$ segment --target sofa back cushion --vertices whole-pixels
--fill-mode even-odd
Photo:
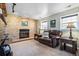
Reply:
[[[60,36],[60,33],[62,33],[58,30],[50,30],[49,33],[49,38],[51,38],[51,36]]]

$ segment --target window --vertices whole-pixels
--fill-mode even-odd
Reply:
[[[67,29],[68,22],[73,22],[73,23],[75,27],[75,29],[79,29],[79,25],[78,22],[79,24],[78,18],[78,14],[74,14],[72,15],[61,17],[60,24],[60,29],[62,30],[63,29]]]
[[[42,22],[41,23],[41,29],[45,30],[48,29],[48,22],[46,21]]]
[[[41,34],[43,34],[44,30],[47,30],[48,28],[48,21],[43,21],[42,23],[41,21],[40,33]]]

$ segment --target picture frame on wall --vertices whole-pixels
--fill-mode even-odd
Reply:
[[[52,28],[56,27],[56,20],[50,20],[50,27]]]
[[[28,21],[21,21],[21,26],[28,26]]]

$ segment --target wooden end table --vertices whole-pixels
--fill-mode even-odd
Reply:
[[[64,38],[60,38],[60,50],[64,50],[74,54],[76,55],[77,51],[77,39],[76,38],[70,39],[71,38],[66,38],[62,37]]]

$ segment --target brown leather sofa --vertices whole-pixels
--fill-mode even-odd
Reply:
[[[39,42],[52,47],[54,48],[58,46],[59,44],[59,39],[61,36],[61,31],[57,30],[50,30],[48,31],[49,33],[49,37],[38,36],[37,40],[39,41]]]

